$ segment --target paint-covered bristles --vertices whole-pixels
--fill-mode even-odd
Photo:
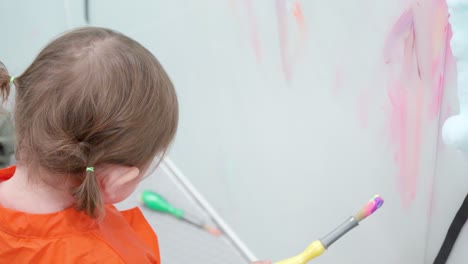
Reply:
[[[379,195],[376,195],[369,201],[367,205],[360,210],[355,216],[356,220],[359,222],[373,213],[379,208],[383,205],[384,201]]]
[[[203,228],[205,230],[211,234],[215,236],[220,236],[222,234],[220,230],[214,227],[206,225],[204,225]]]

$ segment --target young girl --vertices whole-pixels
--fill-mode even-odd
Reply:
[[[16,131],[17,149],[16,155],[17,165],[0,171],[0,261],[4,263],[160,263],[157,237],[138,209],[120,212],[112,205],[125,199],[132,193],[155,156],[164,154],[175,134],[178,120],[178,105],[174,88],[167,74],[154,56],[137,42],[121,34],[108,29],[88,27],[74,30],[60,36],[46,46],[23,74],[15,77],[9,75],[4,66],[0,67],[0,86],[4,100],[8,97],[11,84],[16,88],[14,119]]]
[[[16,129],[17,150],[16,154],[17,166],[0,170],[0,263],[160,263],[157,237],[138,209],[119,212],[112,204],[122,201],[132,193],[155,157],[164,154],[175,134],[178,120],[178,107],[176,95],[170,79],[155,57],[137,42],[121,34],[108,29],[88,27],[74,30],[60,36],[45,47],[22,75],[14,77],[0,64],[0,87],[4,100],[8,97],[11,84],[16,88],[14,118]]]

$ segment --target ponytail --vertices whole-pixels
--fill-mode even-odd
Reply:
[[[103,216],[104,206],[98,181],[93,167],[87,167],[85,172],[85,176],[81,184],[73,190],[72,194],[76,202],[76,209],[80,211],[84,211],[88,215],[93,218],[98,218]]]

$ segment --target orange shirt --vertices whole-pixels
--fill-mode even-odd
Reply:
[[[83,213],[71,208],[56,213],[46,214],[32,214],[11,210],[0,206],[0,263],[61,263],[142,263],[160,263],[158,242],[156,235],[138,208],[119,212],[114,206],[110,205],[106,207],[106,217],[100,222],[96,222]],[[4,169],[0,169],[0,180],[6,180],[13,176],[16,167],[11,167]]]

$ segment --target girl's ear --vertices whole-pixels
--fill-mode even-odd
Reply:
[[[124,200],[131,195],[136,188],[139,182],[140,170],[136,167],[117,165],[112,164],[110,165],[104,165],[101,169],[97,168],[97,176],[100,183],[102,197],[105,204],[112,204],[120,202]]]

